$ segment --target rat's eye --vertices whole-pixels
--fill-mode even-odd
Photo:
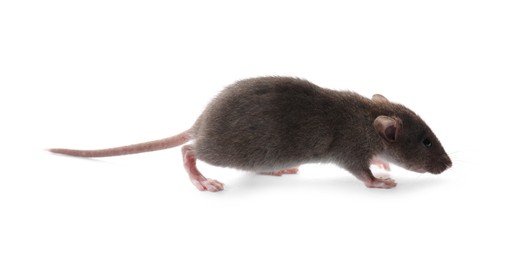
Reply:
[[[428,148],[432,146],[432,142],[427,138],[425,138],[422,140],[422,144],[426,147]]]

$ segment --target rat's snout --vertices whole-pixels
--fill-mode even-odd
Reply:
[[[444,164],[446,165],[446,169],[448,169],[452,167],[452,162],[448,155],[446,154],[443,156],[444,160]]]
[[[445,169],[448,169],[452,167],[452,163],[450,160],[448,164],[447,163],[447,168]]]
[[[444,154],[440,159],[435,161],[432,166],[434,166],[428,171],[433,174],[439,174],[452,167],[452,162],[448,155],[446,154]]]

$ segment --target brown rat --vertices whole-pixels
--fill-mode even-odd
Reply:
[[[215,180],[205,178],[196,167],[196,159],[218,166],[235,168],[249,171],[266,172],[276,175],[297,172],[297,166],[305,163],[318,162],[327,162],[334,163],[352,173],[368,187],[375,188],[391,188],[397,186],[393,179],[385,178],[375,178],[369,168],[372,163],[389,170],[388,161],[412,171],[438,174],[451,167],[452,163],[436,136],[420,117],[402,105],[390,102],[382,95],[374,95],[371,100],[353,92],[332,90],[319,87],[305,80],[287,77],[258,77],[239,81],[227,87],[211,102],[197,120],[192,128],[178,135],[165,139],[139,144],[101,150],[50,149],[51,152],[83,157],[105,157],[145,152],[170,148],[195,140],[193,144],[182,146],[184,166],[193,184],[200,190],[218,191],[223,189],[223,184]]]

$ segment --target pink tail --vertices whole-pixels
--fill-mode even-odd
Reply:
[[[189,141],[192,137],[189,130],[182,133],[168,138],[147,142],[125,146],[119,147],[96,150],[83,150],[65,149],[57,148],[49,149],[50,152],[62,154],[79,157],[104,157],[125,155],[139,153],[147,152],[166,149],[178,146],[185,143]]]

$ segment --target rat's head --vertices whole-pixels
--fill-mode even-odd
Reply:
[[[429,172],[434,174],[438,174],[451,167],[452,163],[441,144],[435,135],[423,120],[412,111],[402,105],[391,103],[384,97],[380,95],[375,95],[372,101],[380,102],[381,106],[393,111],[393,114],[387,115],[379,115],[374,121],[373,126],[380,137],[384,145],[383,157],[409,170],[419,172]]]

